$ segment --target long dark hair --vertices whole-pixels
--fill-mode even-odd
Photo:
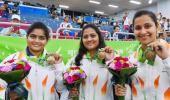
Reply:
[[[96,49],[97,50],[101,48],[104,48],[106,45],[104,41],[103,37],[99,29],[98,30],[98,26],[97,28],[94,24],[90,24],[86,25],[85,27],[83,27],[82,31],[82,35],[81,36],[79,50],[77,55],[75,59],[75,64],[76,66],[80,66],[81,65],[80,62],[82,59],[84,54],[86,54],[88,50],[86,49],[84,45],[82,40],[83,36],[84,30],[90,28],[94,29],[97,34],[98,34],[99,40],[99,44]]]

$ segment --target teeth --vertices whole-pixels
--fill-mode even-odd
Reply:
[[[36,47],[40,45],[32,45]]]
[[[150,34],[142,34],[140,35],[137,36],[140,37],[150,36]]]

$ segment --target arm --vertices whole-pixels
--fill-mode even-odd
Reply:
[[[55,65],[56,67],[55,73],[56,75],[56,79],[57,81],[55,86],[58,93],[60,93],[60,100],[67,100],[68,99],[68,95],[69,93],[64,84],[63,83],[63,78],[62,73],[63,75],[64,67],[65,67],[63,62],[60,63]]]

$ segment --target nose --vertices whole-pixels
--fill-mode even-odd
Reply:
[[[146,29],[144,27],[141,29],[141,33],[144,34],[146,33]]]
[[[88,37],[87,40],[90,41],[93,39],[90,37]]]
[[[37,37],[35,40],[35,42],[39,42],[41,40]]]

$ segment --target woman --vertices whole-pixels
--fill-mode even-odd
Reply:
[[[84,27],[83,28],[81,37],[79,50],[77,56],[76,55],[75,59],[71,60],[70,61],[67,65],[69,67],[72,65],[70,64],[75,64],[76,66],[80,66],[85,72],[87,75],[87,77],[84,82],[80,85],[79,92],[79,100],[113,100],[113,87],[111,82],[111,78],[112,76],[109,72],[105,67],[105,61],[108,60],[112,59],[114,57],[113,53],[113,49],[105,45],[104,39],[103,38],[99,30],[96,26],[92,24],[89,24]],[[118,91],[116,91],[117,96],[121,96],[125,95],[126,89],[126,88],[119,86]],[[105,59],[103,60],[101,60],[98,56],[98,50],[102,48],[103,48],[106,55]],[[74,95],[78,94],[78,90],[77,92],[76,89],[72,89],[70,92],[70,96],[74,96]]]
[[[135,36],[136,34],[136,38],[140,43],[141,44],[138,49],[134,56],[131,60],[134,62],[137,62],[138,67],[139,67],[137,72],[134,76],[132,82],[132,94],[133,100],[169,100],[170,90],[170,54],[169,45],[163,40],[158,40],[157,37],[157,27],[158,25],[156,16],[152,12],[148,11],[138,11],[135,15],[133,19],[134,31]]]
[[[57,92],[62,93],[62,92],[63,88],[62,81],[62,69],[64,66],[61,57],[57,54],[50,54],[50,57],[54,58],[53,61],[55,62],[48,64],[47,60],[49,55],[44,48],[46,45],[48,41],[49,37],[49,31],[47,27],[42,23],[41,22],[37,22],[30,26],[30,27],[27,32],[27,38],[26,36],[27,45],[26,49],[24,51],[13,54],[6,58],[2,63],[3,64],[8,61],[14,59],[12,60],[20,59],[27,60],[31,67],[31,69],[28,75],[23,81],[25,87],[28,91],[29,92],[28,96],[28,100],[59,100],[59,96],[57,93]],[[11,91],[10,94],[11,99],[14,100],[19,96],[13,91]],[[55,89],[55,87],[56,85],[57,89]],[[63,96],[61,93],[61,97],[63,97]],[[65,100],[67,99],[62,98]]]

